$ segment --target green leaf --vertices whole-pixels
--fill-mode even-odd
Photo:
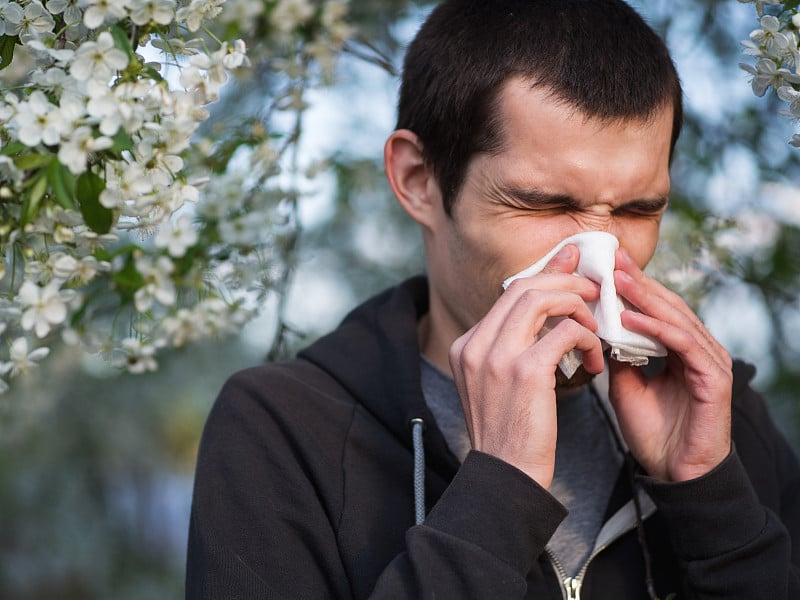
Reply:
[[[75,178],[69,170],[56,159],[53,159],[49,165],[47,171],[47,178],[56,201],[60,205],[64,208],[70,210],[75,210],[75,205],[74,200],[76,192],[76,183]]]
[[[118,24],[115,24],[110,30],[116,46],[118,49],[126,53],[129,58],[129,60],[134,58],[135,56],[134,50],[125,30]]]
[[[158,71],[151,67],[147,67],[142,69],[142,73],[143,73],[153,80],[159,82],[163,81],[163,77]]]
[[[787,1],[783,3],[783,10],[786,11],[791,10],[797,8],[800,4],[800,0],[787,0]]]
[[[16,156],[13,160],[17,168],[24,170],[38,169],[49,164],[53,158],[53,155],[49,154],[35,153],[23,154]]]
[[[84,221],[93,231],[99,234],[105,234],[110,230],[113,220],[113,214],[111,210],[101,205],[98,198],[105,187],[103,179],[88,170],[79,176],[76,183],[76,194]]]
[[[104,261],[110,261],[119,256],[130,255],[136,251],[141,249],[141,247],[135,244],[126,244],[116,248],[112,251],[102,247],[96,247],[93,251],[94,258]]]
[[[0,69],[7,67],[12,61],[16,45],[20,43],[19,36],[8,36],[4,35],[0,37]]]
[[[144,277],[138,271],[135,266],[135,262],[131,253],[122,269],[113,274],[112,278],[122,299],[123,303],[133,301],[134,297],[136,291],[145,285]]]
[[[130,150],[134,147],[134,142],[130,135],[123,129],[119,129],[117,133],[112,137],[113,144],[110,150],[114,152],[120,152]]]
[[[22,210],[21,223],[23,226],[31,222],[35,217],[38,212],[41,201],[47,189],[47,179],[45,171],[42,170],[37,173],[29,180],[30,184],[30,190],[26,194],[23,203]]]
[[[17,141],[13,141],[5,146],[0,150],[0,155],[11,156],[16,155],[28,148],[26,145],[21,142]]]

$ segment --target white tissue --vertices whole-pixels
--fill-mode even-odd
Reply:
[[[580,254],[579,262],[574,274],[586,277],[600,285],[600,296],[598,301],[586,303],[598,324],[597,334],[611,349],[611,358],[638,366],[647,364],[649,357],[663,356],[667,354],[665,347],[655,339],[627,330],[622,326],[620,314],[623,309],[636,310],[617,294],[613,278],[615,261],[614,255],[619,243],[616,237],[606,232],[592,231],[577,234],[563,240],[533,265],[507,279],[503,283],[504,290],[515,279],[534,275],[540,272],[565,245],[570,244],[577,246]],[[571,377],[583,361],[579,350],[573,350],[564,356],[559,363],[559,367],[567,377]],[[543,335],[565,317],[555,317],[547,320],[539,335]]]

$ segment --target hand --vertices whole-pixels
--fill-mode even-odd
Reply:
[[[515,280],[501,296],[483,319],[452,344],[449,355],[450,363],[462,403],[473,448],[493,455],[522,470],[547,490],[553,477],[557,428],[555,385],[557,364],[564,354],[574,349],[582,350],[584,367],[591,373],[600,373],[604,366],[601,344],[594,332],[598,326],[585,303],[599,298],[598,286],[586,278],[572,275],[580,256],[576,247],[568,244],[537,276]],[[547,317],[566,317],[539,339],[538,335]]]
[[[616,255],[615,283],[618,293],[643,312],[622,311],[622,325],[632,331],[649,335],[659,340],[668,350],[665,370],[649,381],[637,367],[611,361],[609,394],[624,437],[634,456],[650,476],[665,481],[683,481],[703,475],[715,467],[729,454],[731,446],[731,419],[732,363],[729,353],[713,338],[699,319],[681,298],[644,274],[624,250],[620,249]]]

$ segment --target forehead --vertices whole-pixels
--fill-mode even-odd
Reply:
[[[600,130],[608,127],[649,129],[663,125],[668,121],[669,129],[667,140],[670,144],[672,140],[672,127],[675,116],[672,101],[666,100],[663,106],[652,113],[614,116],[597,115],[584,112],[576,103],[564,98],[551,87],[537,84],[535,80],[528,77],[512,76],[504,81],[498,89],[493,108],[501,126],[502,141],[520,132],[515,126],[527,121],[539,120],[541,125],[552,124],[554,129],[560,129],[564,126],[582,126],[588,129]]]
[[[667,105],[648,118],[616,119],[602,119],[588,116],[575,107],[555,96],[550,89],[533,85],[527,79],[511,78],[500,89],[496,103],[496,113],[500,126],[500,147],[487,158],[505,179],[533,179],[537,181],[516,181],[521,184],[532,183],[543,187],[543,179],[561,181],[567,186],[572,179],[588,184],[587,178],[595,178],[594,185],[610,185],[614,182],[632,184],[635,178],[638,186],[667,186],[673,122],[672,106]]]

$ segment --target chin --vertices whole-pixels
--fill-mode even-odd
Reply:
[[[567,378],[563,373],[560,368],[556,368],[556,387],[563,389],[572,389],[580,387],[592,381],[595,375],[588,372],[584,369],[583,365],[580,365],[572,377]]]

